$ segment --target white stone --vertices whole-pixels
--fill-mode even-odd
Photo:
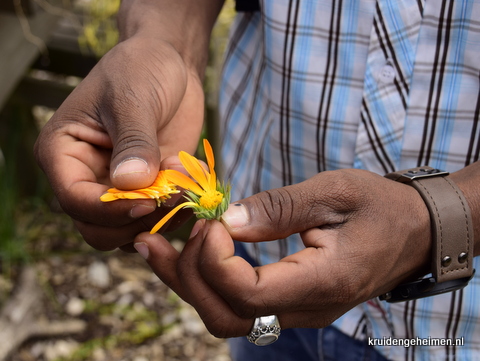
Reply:
[[[70,356],[78,347],[78,343],[72,340],[60,340],[55,342],[48,345],[45,349],[44,355],[45,359],[49,361],[57,359],[63,357],[65,358]]]
[[[85,308],[85,303],[82,299],[75,297],[71,298],[71,300],[70,298],[65,307],[66,312],[70,315],[73,316],[77,316],[83,313],[83,312]]]
[[[94,261],[88,268],[87,275],[88,273],[88,280],[91,285],[101,288],[106,288],[110,285],[111,279],[110,272],[108,266],[104,263],[100,261]]]

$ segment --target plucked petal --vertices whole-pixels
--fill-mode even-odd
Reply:
[[[104,202],[109,202],[120,199],[156,199],[158,204],[169,198],[171,194],[179,193],[174,184],[168,181],[165,176],[164,171],[160,171],[157,176],[154,182],[151,186],[135,190],[121,190],[116,188],[112,188],[108,189],[107,193],[101,196],[100,200]]]
[[[157,198],[151,194],[142,192],[134,191],[129,192],[121,191],[117,191],[119,190],[113,191],[109,190],[108,193],[105,194],[100,197],[100,200],[104,202],[108,202],[120,199],[146,199]],[[164,195],[159,195],[158,198],[166,196]]]
[[[104,193],[100,198],[101,201],[104,202],[109,202],[114,201],[118,199],[114,194],[110,193]]]
[[[173,209],[166,215],[154,226],[150,232],[150,234],[154,234],[155,233],[163,227],[179,210],[187,206],[195,206],[196,204],[192,202],[184,202],[177,206]]]

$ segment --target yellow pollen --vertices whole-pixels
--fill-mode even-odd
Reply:
[[[214,190],[209,190],[202,195],[199,200],[199,205],[204,208],[210,210],[215,209],[222,201],[224,196],[221,192]]]

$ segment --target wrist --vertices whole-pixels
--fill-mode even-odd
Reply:
[[[400,285],[393,290],[384,294],[379,298],[392,302],[396,302],[431,296],[459,289],[465,287],[473,276],[474,272],[473,265],[474,232],[471,211],[462,191],[454,181],[448,177],[449,173],[429,167],[418,167],[387,174],[385,177],[400,182],[408,184],[417,190],[426,204],[430,214],[432,228],[432,277]]]
[[[170,44],[180,55],[188,68],[194,69],[202,79],[207,62],[211,31],[223,4],[223,0],[181,0],[177,1],[165,0],[123,0],[118,16],[118,26],[120,34],[120,41],[135,37],[149,38]]]
[[[463,193],[471,210],[474,232],[475,241],[474,250],[474,256],[480,256],[480,190],[478,186],[480,177],[480,162],[476,162],[450,175],[451,179],[454,180]]]

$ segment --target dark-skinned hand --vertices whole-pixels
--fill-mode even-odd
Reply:
[[[282,328],[305,327],[324,327],[356,305],[390,290],[403,281],[425,274],[429,271],[431,241],[429,212],[419,194],[410,186],[392,181],[368,171],[356,170],[340,170],[321,173],[302,183],[257,194],[232,205],[224,215],[223,222],[198,220],[183,251],[179,253],[160,235],[140,234],[135,241],[136,246],[158,277],[195,308],[211,333],[218,337],[247,336],[256,317],[276,314]],[[233,239],[245,242],[261,242],[283,238],[299,232],[306,248],[275,263],[254,268],[242,258],[235,256]]]
[[[162,206],[157,210],[155,200],[123,200],[104,204],[98,199],[110,186],[126,190],[146,187],[152,184],[160,168],[181,168],[176,156],[181,149],[193,153],[198,143],[203,121],[203,91],[201,81],[194,71],[189,70],[176,50],[171,45],[159,39],[134,36],[117,45],[101,59],[91,72],[72,93],[42,130],[35,147],[36,158],[47,177],[63,210],[72,217],[81,234],[90,245],[99,250],[109,250],[119,247],[129,250],[136,235],[151,228],[170,208]]]

